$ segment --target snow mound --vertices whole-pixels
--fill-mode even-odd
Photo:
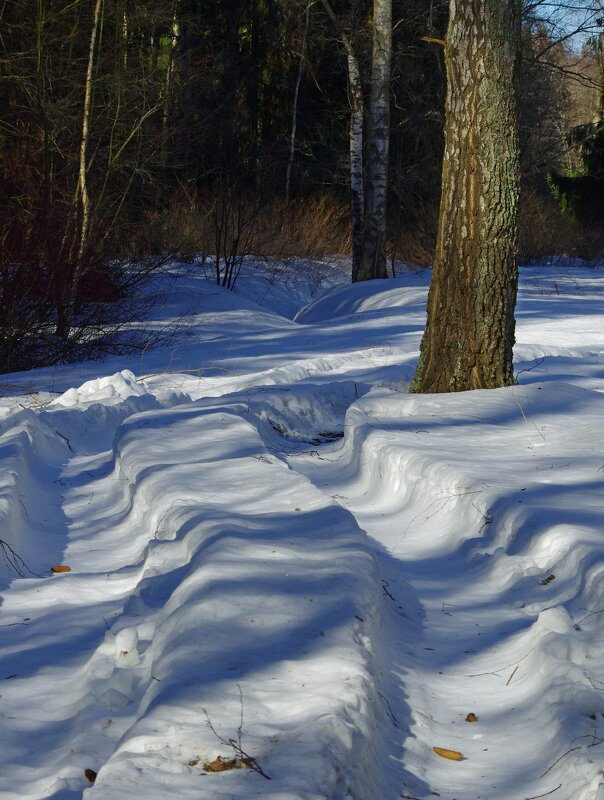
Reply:
[[[129,370],[123,370],[115,374],[87,381],[77,388],[71,388],[55,399],[49,404],[49,408],[60,407],[86,407],[91,404],[98,403],[105,405],[115,405],[121,403],[129,397],[141,397],[147,393],[146,389],[138,382],[134,374]]]
[[[402,309],[412,306],[425,299],[430,273],[426,271],[422,273],[412,273],[396,279],[367,281],[344,286],[336,286],[325,291],[315,300],[302,309],[295,317],[295,321],[302,324],[308,324],[350,315],[387,309]]]

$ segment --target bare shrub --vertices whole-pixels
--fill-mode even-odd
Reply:
[[[217,282],[230,288],[234,284],[244,256],[281,259],[299,257],[307,260],[349,254],[351,249],[351,239],[348,210],[345,204],[330,196],[294,200],[287,204],[281,199],[259,202],[234,186],[214,194],[198,196],[187,186],[181,186],[164,211],[148,214],[146,226],[135,246],[140,253],[176,252],[183,258],[201,256],[203,262],[212,264]]]
[[[330,196],[324,195],[316,198],[295,200],[286,206],[279,206],[275,203],[270,207],[263,208],[258,221],[260,239],[265,241],[264,252],[267,256],[284,257],[322,258],[337,254],[342,255],[351,253],[351,235],[348,205]]]
[[[392,226],[389,246],[392,268],[394,273],[394,265],[397,260],[423,267],[430,266],[433,262],[438,224],[438,205],[434,203],[430,205],[425,205],[416,211],[412,219],[406,220],[399,219],[398,224]]]
[[[56,333],[56,304],[52,276],[32,262],[9,260],[0,248],[0,373],[14,372],[41,366],[99,357],[109,353],[135,352],[149,347],[163,336],[156,331],[149,332],[140,327],[135,334],[132,330],[132,321],[144,318],[153,302],[152,296],[142,291],[144,283],[163,265],[165,259],[156,258],[143,261],[132,259],[101,263],[83,273],[72,323],[66,337]]]

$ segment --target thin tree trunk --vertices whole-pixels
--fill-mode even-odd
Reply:
[[[352,229],[352,247],[353,251],[352,280],[357,282],[362,267],[364,231],[365,223],[364,215],[365,203],[363,166],[364,116],[364,99],[362,82],[359,63],[355,53],[352,49],[348,55],[348,71],[349,77],[351,113],[349,142],[350,156],[350,182]]]
[[[373,17],[373,41],[371,90],[366,141],[367,171],[364,224],[363,263],[356,280],[387,277],[385,246],[390,126],[390,80],[392,41],[392,0],[374,0]]]
[[[87,161],[87,154],[90,136],[90,123],[92,103],[92,85],[95,49],[98,32],[101,8],[104,0],[96,0],[89,49],[89,53],[86,78],[79,167],[79,186],[82,211],[82,218],[80,240],[77,262],[78,271],[81,271],[85,251],[88,240],[90,225],[90,203],[88,190],[87,175],[88,166]]]
[[[328,0],[321,0],[338,33],[346,51],[348,71],[349,93],[351,112],[349,140],[350,162],[350,200],[352,224],[352,281],[359,280],[363,258],[364,220],[365,203],[363,163],[364,113],[364,95],[359,61],[353,41],[342,28]]]
[[[126,8],[124,8],[122,14],[122,36],[123,58],[123,69],[125,75],[128,67],[128,37],[129,33],[128,18]]]
[[[604,31],[598,35],[597,53],[598,73],[598,91],[599,95],[598,100],[598,106],[596,122],[600,123],[604,122]]]
[[[310,11],[312,3],[311,0],[307,0],[304,29],[297,75],[294,93],[292,112],[292,122],[290,140],[289,154],[286,171],[285,192],[285,202],[289,205],[290,193],[291,175],[295,154],[295,148],[297,125],[297,116],[299,91],[304,68],[305,54],[310,22]]]
[[[168,128],[170,112],[170,102],[174,69],[174,56],[180,34],[180,28],[178,15],[180,0],[175,0],[173,14],[171,29],[171,36],[163,89],[162,131],[162,162],[165,164],[167,156],[167,148]]]
[[[422,343],[419,364],[410,390],[418,392],[445,392],[502,386],[513,384],[512,352],[515,326],[514,315],[517,287],[518,143],[514,72],[520,45],[520,0],[452,0],[445,52],[448,81],[442,191],[436,252],[428,303],[428,320]]]
[[[84,257],[86,253],[90,229],[90,200],[88,190],[87,173],[88,169],[87,156],[90,134],[90,125],[92,102],[92,88],[95,50],[101,11],[103,0],[96,0],[89,46],[87,69],[86,73],[84,102],[79,160],[78,188],[81,207],[81,222],[78,248],[74,271],[67,289],[67,297],[63,299],[62,308],[58,309],[57,334],[65,339],[69,335],[75,309],[78,287],[84,265]]]

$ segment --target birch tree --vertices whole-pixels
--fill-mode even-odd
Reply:
[[[373,31],[371,90],[368,114],[366,143],[367,163],[362,264],[354,280],[387,277],[385,248],[390,127],[390,76],[392,52],[392,0],[374,0],[372,27]]]
[[[364,116],[365,108],[363,82],[357,48],[358,0],[352,0],[351,13],[352,22],[350,35],[343,29],[328,0],[321,0],[338,33],[346,52],[348,76],[350,110],[351,108],[349,136],[350,178],[350,204],[352,224],[352,275],[353,281],[359,280],[362,271],[364,243],[364,220],[365,204],[364,181]]]
[[[520,0],[451,0],[445,51],[448,85],[446,101],[445,149],[438,236],[428,303],[428,320],[421,346],[420,361],[410,390],[417,392],[446,392],[503,386],[513,384],[512,353],[515,327],[514,312],[517,290],[517,253],[519,156],[514,75],[520,44]]]
[[[353,249],[352,280],[357,281],[386,276],[385,240],[390,126],[390,77],[392,50],[392,0],[374,0],[372,22],[371,84],[368,108],[365,107],[364,84],[358,47],[359,0],[351,0],[351,34],[343,29],[328,0],[321,0],[335,27],[346,52],[351,113],[350,122],[350,187]]]

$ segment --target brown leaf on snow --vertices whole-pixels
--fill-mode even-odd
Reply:
[[[228,759],[218,756],[214,761],[205,763],[203,765],[203,771],[214,773],[236,769],[249,768],[251,764],[251,760],[247,758],[236,758]]]
[[[87,779],[92,783],[94,783],[96,779],[98,773],[93,770],[88,768],[84,770],[84,774]]]
[[[466,722],[474,723],[478,721],[478,719],[476,715],[472,712],[470,712],[466,717]]]
[[[434,746],[433,751],[442,758],[454,761],[460,761],[464,760],[464,756],[461,752],[440,747]]]
[[[542,585],[547,585],[554,580],[555,580],[555,574],[551,574],[539,582]]]
[[[51,567],[51,572],[54,573],[63,573],[70,572],[72,568],[66,565],[56,565]]]

